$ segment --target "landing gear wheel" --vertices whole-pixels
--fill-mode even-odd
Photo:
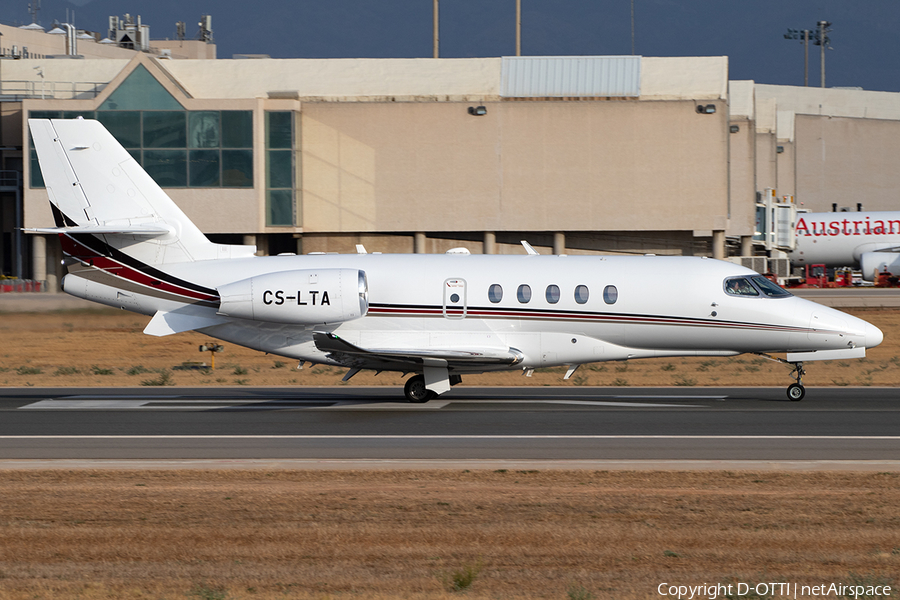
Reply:
[[[788,398],[792,401],[799,401],[803,399],[805,395],[805,389],[800,383],[795,383],[790,385],[787,389],[787,394]]]
[[[794,368],[791,376],[795,378],[796,382],[787,388],[787,395],[790,401],[801,401],[805,395],[805,389],[802,384],[802,378],[805,374],[805,370],[802,362],[792,363]]]
[[[423,375],[415,375],[408,380],[404,387],[404,392],[408,401],[414,403],[424,403],[438,396],[435,392],[428,390],[425,386],[425,380]]]
[[[795,383],[791,384],[786,390],[789,401],[799,401],[803,399],[805,395],[805,389],[802,383],[802,378],[806,373],[802,361],[792,362],[779,357],[774,357],[764,353],[755,353],[760,356],[779,363],[791,365],[793,369],[790,376],[795,379]]]

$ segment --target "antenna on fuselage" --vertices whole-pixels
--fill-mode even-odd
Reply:
[[[539,253],[526,241],[521,239],[521,243],[525,249],[527,254],[530,255],[539,255]]]

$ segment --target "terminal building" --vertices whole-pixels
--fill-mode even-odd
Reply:
[[[3,243],[0,256],[4,274],[44,281],[54,290],[62,274],[60,247],[53,236],[17,234],[17,227],[45,227],[53,224],[48,198],[28,136],[27,118],[94,118],[103,123],[197,225],[214,241],[255,244],[260,254],[355,251],[356,243],[379,252],[442,252],[462,245],[474,253],[520,253],[525,239],[543,253],[655,254],[749,256],[763,251],[757,205],[767,189],[781,201],[814,211],[899,209],[900,171],[893,163],[900,152],[900,93],[762,85],[751,81],[729,81],[727,57],[664,57],[617,56],[442,59],[215,59],[215,50],[182,55],[170,52],[133,50],[114,57],[0,59],[0,99],[3,173],[21,172],[20,189],[1,188]],[[32,82],[25,93],[12,93],[12,82]],[[0,26],[2,52],[7,52],[8,31]]]

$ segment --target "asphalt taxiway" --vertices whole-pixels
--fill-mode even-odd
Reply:
[[[900,392],[892,388],[810,388],[804,402],[788,402],[783,388],[604,388],[570,387],[458,388],[426,404],[401,403],[402,391],[393,388],[303,387],[299,388],[21,388],[0,390],[0,461],[35,460],[295,460],[434,461],[766,461],[873,461],[898,470],[900,463]]]

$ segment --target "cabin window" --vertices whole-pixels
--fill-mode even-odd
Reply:
[[[759,292],[757,290],[750,282],[748,278],[740,277],[728,279],[725,282],[725,290],[727,294],[739,296],[759,296]]]
[[[617,300],[618,296],[618,292],[616,286],[612,285],[609,285],[604,288],[603,295],[604,302],[607,304],[614,304]]]
[[[532,291],[529,285],[523,284],[518,287],[517,292],[517,298],[520,303],[526,303],[530,302],[532,295]]]
[[[576,302],[580,304],[584,304],[587,303],[589,296],[589,291],[587,285],[580,285],[575,288],[574,298]]]
[[[490,302],[495,303],[499,303],[502,299],[503,295],[503,291],[501,285],[497,284],[492,284],[489,289],[488,295]]]
[[[560,288],[556,285],[550,284],[546,289],[545,295],[547,302],[551,304],[555,304],[559,302],[560,296]]]
[[[754,284],[762,291],[763,295],[771,298],[792,296],[792,294],[772,281],[761,275],[758,275],[751,278]]]

